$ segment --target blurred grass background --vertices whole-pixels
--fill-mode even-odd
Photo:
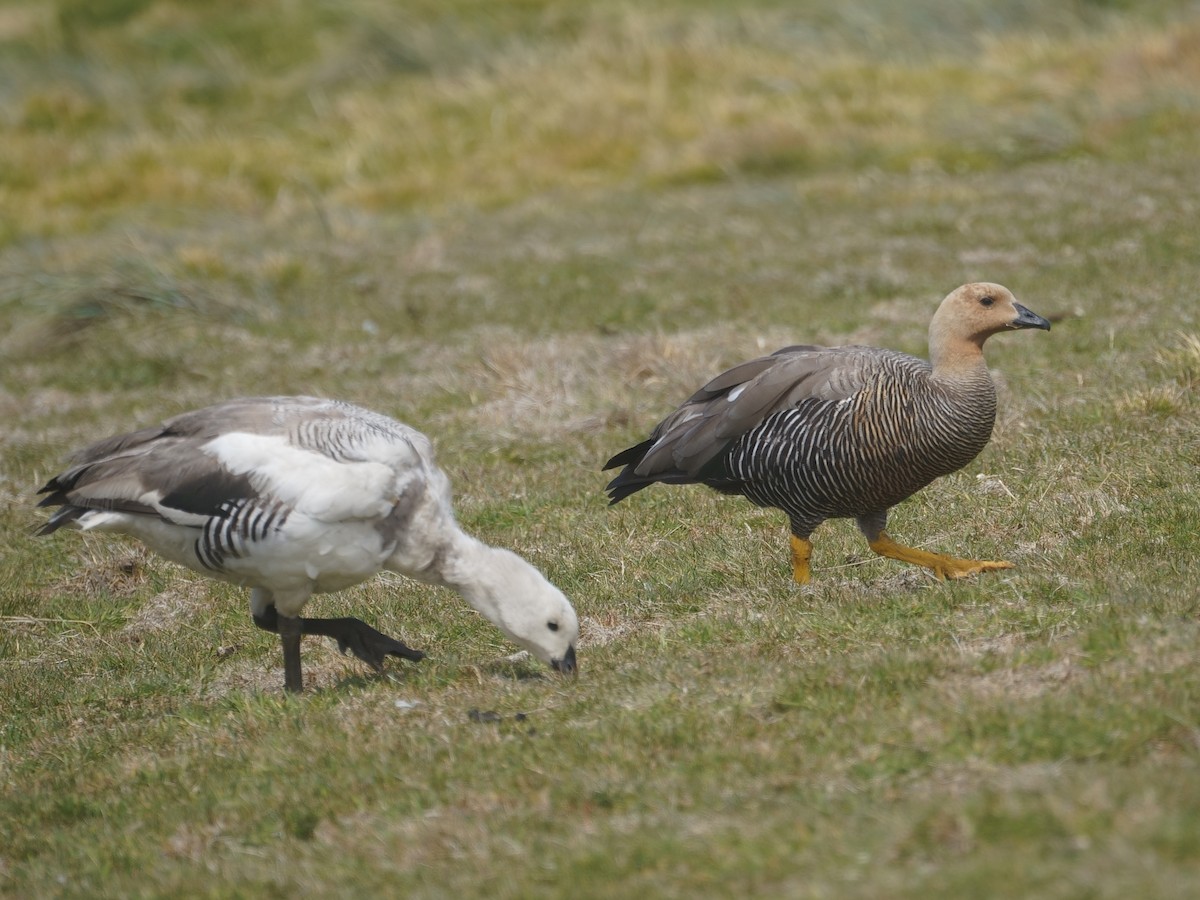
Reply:
[[[648,2],[196,2],[67,0],[0,4],[0,789],[0,891],[16,896],[227,896],[380,892],[424,896],[887,896],[1193,897],[1199,887],[1198,463],[1200,10],[1194,2]],[[317,642],[305,649],[318,689],[298,700],[279,697],[278,645],[248,623],[244,597],[105,537],[33,539],[35,491],[75,446],[225,397],[274,392],[346,397],[400,417],[434,436],[468,530],[529,556],[574,598],[585,625],[578,684],[547,681],[448,593],[387,578],[314,603],[320,614],[357,614],[432,656],[377,680]],[[722,366],[797,341],[880,344],[922,354],[929,314],[946,291],[975,278],[1000,281],[1056,325],[1050,335],[1001,335],[987,349],[1003,391],[995,441],[977,462],[896,510],[893,532],[923,546],[1019,564],[1003,576],[945,585],[871,556],[844,522],[818,531],[811,588],[791,585],[780,517],[697,490],[654,490],[606,511],[598,467]]]

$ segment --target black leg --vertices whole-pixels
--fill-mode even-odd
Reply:
[[[282,641],[285,675],[285,688],[288,692],[299,693],[303,691],[303,682],[301,666],[300,648],[302,629],[302,620],[297,617],[278,616],[278,631]]]
[[[274,605],[268,605],[261,614],[252,614],[252,619],[255,625],[261,629],[273,633],[278,633],[278,614]]]
[[[278,614],[276,607],[272,604],[265,607],[261,613],[252,614],[252,620],[257,627],[270,632],[280,634],[283,652],[285,673],[285,689],[290,692],[298,693],[303,691],[303,683],[300,656],[300,639],[303,632],[303,620],[297,617],[283,617]]]
[[[424,652],[412,648],[378,631],[357,618],[350,617],[329,619],[300,617],[295,619],[279,616],[273,604],[252,617],[255,625],[264,630],[280,634],[284,644],[285,678],[289,690],[300,690],[290,686],[288,664],[289,653],[288,638],[284,633],[285,623],[294,622],[298,624],[295,640],[296,683],[300,685],[299,666],[299,637],[303,634],[317,635],[335,638],[341,652],[350,652],[378,672],[382,671],[383,662],[386,656],[394,656],[417,662],[425,657]]]

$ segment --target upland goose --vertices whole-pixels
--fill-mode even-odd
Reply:
[[[47,494],[39,505],[59,507],[37,533],[49,534],[64,526],[129,534],[163,556],[207,576],[251,588],[251,615],[256,626],[281,635],[287,691],[303,690],[299,642],[302,634],[327,635],[379,672],[387,654],[418,662],[425,655],[353,618],[301,618],[300,612],[312,594],[342,590],[386,569],[423,581],[451,587],[512,641],[563,674],[575,672],[578,623],[572,605],[537,569],[512,552],[486,545],[461,531],[452,512],[450,482],[436,462],[427,436],[388,417],[344,402],[306,397],[269,397],[234,400],[177,416],[158,426],[102,440],[76,454],[69,469],[50,480],[39,492]]]
[[[959,559],[898,544],[885,531],[889,509],[938,478],[966,466],[992,437],[997,395],[981,350],[988,337],[1008,329],[1050,329],[1050,323],[1019,304],[1007,288],[987,282],[960,286],[942,301],[929,325],[929,362],[892,350],[858,346],[831,347],[792,346],[736,366],[717,376],[653,429],[650,438],[613,456],[603,468],[625,467],[606,487],[612,505],[653,483],[700,483],[727,494],[742,495],[759,506],[777,508],[789,515],[793,578],[800,584],[810,580],[811,533],[827,518],[854,518],[874,553],[931,569],[941,579],[1012,567],[1010,562]]]

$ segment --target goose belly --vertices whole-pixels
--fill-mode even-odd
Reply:
[[[326,593],[336,591],[363,581],[378,572],[392,549],[375,526],[366,522],[321,523],[293,513],[283,527],[252,539],[235,529],[222,528],[220,519],[210,519],[204,526],[178,525],[153,516],[98,511],[81,517],[79,525],[86,530],[116,531],[132,536],[163,557],[212,578],[244,586],[259,587],[276,592]]]

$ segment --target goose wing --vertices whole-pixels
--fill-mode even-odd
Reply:
[[[48,482],[39,493],[48,494],[39,505],[61,507],[39,531],[47,534],[93,510],[157,516],[174,524],[202,527],[209,518],[252,507],[297,511],[319,521],[331,522],[382,517],[392,508],[403,483],[420,473],[431,453],[425,436],[391,419],[345,403],[307,398],[251,398],[236,400],[177,416],[156,427],[106,439],[78,452],[71,467]]]
[[[631,479],[670,480],[695,480],[738,439],[784,409],[810,410],[815,418],[821,406],[848,400],[862,391],[878,370],[882,355],[904,356],[868,347],[824,347],[797,345],[739,364],[712,379],[654,429],[649,440],[612,458],[606,468],[622,465],[633,466],[614,481],[614,485],[628,474]]]

